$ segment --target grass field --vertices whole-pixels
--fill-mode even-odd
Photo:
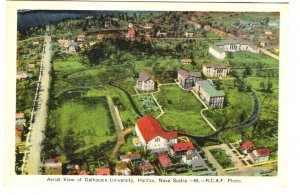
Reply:
[[[154,94],[165,113],[158,119],[166,128],[170,130],[174,130],[195,135],[206,135],[212,132],[210,128],[201,116],[200,111],[204,108],[202,104],[198,100],[191,92],[183,91],[176,85],[172,86],[161,86],[161,92]]]
[[[114,127],[113,123],[107,103],[106,97],[101,97],[99,98],[93,98],[93,101],[89,98],[83,98],[80,100],[71,100],[62,104],[60,108],[58,108],[51,113],[49,118],[50,124],[53,128],[58,128],[61,132],[60,137],[64,137],[69,129],[73,130],[78,137],[84,142],[84,148],[80,148],[83,150],[107,141],[109,140],[113,140],[117,137],[114,133]]]
[[[210,150],[211,153],[217,161],[224,169],[233,167],[234,165],[231,160],[227,157],[227,155],[224,150],[220,149],[214,149]]]
[[[278,61],[266,55],[261,53],[257,54],[244,51],[246,52],[238,52],[232,53],[233,58],[228,58],[229,61],[233,68],[245,68],[245,66],[247,66],[251,68],[258,68],[258,64],[262,64],[262,66],[263,68],[278,67]]]

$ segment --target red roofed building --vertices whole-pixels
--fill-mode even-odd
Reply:
[[[164,151],[168,150],[170,146],[177,143],[177,132],[168,132],[164,131],[159,122],[154,118],[150,116],[146,115],[140,119],[136,122],[135,129],[135,131],[139,138],[143,146],[146,146],[147,150],[151,150],[155,152],[154,150],[159,151]]]
[[[194,149],[194,147],[192,143],[190,142],[183,142],[179,143],[173,145],[173,150],[175,153],[179,153],[186,152],[186,151]]]
[[[110,175],[110,169],[108,168],[96,168],[95,171],[95,173],[93,174],[98,175],[105,176],[106,175]]]
[[[159,163],[163,168],[167,168],[171,166],[172,164],[172,162],[168,155],[165,153],[158,153],[157,156]]]
[[[126,35],[127,38],[134,39],[136,34],[135,30],[128,30],[128,33]]]
[[[20,143],[21,141],[22,135],[22,131],[20,131],[16,129],[16,133],[15,140],[16,143]]]
[[[140,174],[144,176],[155,175],[155,170],[153,166],[148,162],[144,162],[146,163],[140,163],[138,167],[138,170]]]
[[[83,170],[79,171],[78,175],[88,175],[87,171],[86,170]]]
[[[24,117],[24,113],[16,113],[16,119],[23,119]]]
[[[270,150],[265,148],[263,149],[259,149],[253,150],[253,152],[248,155],[250,159],[251,160],[256,163],[264,162],[265,161],[269,160]]]
[[[253,145],[254,144],[250,141],[245,141],[240,147],[243,152],[246,153],[247,153],[247,152]]]
[[[77,41],[84,41],[85,39],[85,35],[78,35],[77,37]]]

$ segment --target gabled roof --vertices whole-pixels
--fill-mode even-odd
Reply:
[[[144,162],[146,163],[140,163],[138,167],[139,170],[142,171],[154,170],[154,167],[152,166],[153,165],[148,162]]]
[[[128,30],[128,34],[131,35],[135,35],[136,34],[134,30]]]
[[[139,73],[139,79],[137,80],[141,81],[145,81],[144,82],[150,79],[151,79],[151,77],[149,73],[145,71],[143,71]]]
[[[189,77],[201,77],[201,73],[199,72],[188,72],[184,70],[178,70],[178,75],[179,75],[185,79]]]
[[[172,164],[172,162],[168,155],[165,153],[158,153],[157,155],[160,165],[164,168],[170,167]]]
[[[110,175],[110,169],[108,168],[96,168],[95,171],[95,175]]]
[[[177,132],[168,132],[164,131],[159,122],[154,118],[150,116],[146,115],[139,119],[136,123],[145,141],[148,142],[154,138],[158,136],[159,136],[165,139],[176,139],[177,137]]]
[[[183,142],[175,144],[173,146],[174,151],[176,152],[190,150],[194,149],[194,147],[192,143],[190,142]]]
[[[241,145],[241,149],[243,150],[247,150],[250,149],[253,145],[254,144],[250,141],[246,141]]]
[[[129,160],[134,160],[141,159],[141,154],[135,153],[137,154],[132,154],[122,155],[120,156],[120,160],[131,159]]]
[[[16,130],[16,137],[21,137],[22,135],[22,131]]]
[[[17,123],[15,126],[16,130],[23,131],[24,130],[24,126],[23,123]]]
[[[24,113],[16,113],[16,119],[20,119],[24,118]],[[26,73],[26,72],[25,71],[25,73]]]
[[[255,150],[257,154],[258,158],[259,157],[269,156],[270,152],[270,150],[266,148],[262,149],[257,149]]]

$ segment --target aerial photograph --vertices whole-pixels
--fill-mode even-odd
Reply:
[[[15,127],[15,175],[39,175],[150,176],[245,176],[274,177],[278,176],[279,66],[279,56],[280,12],[226,12],[204,11],[158,11],[84,10],[18,10],[17,14],[16,89]]]

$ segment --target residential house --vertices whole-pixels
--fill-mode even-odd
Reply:
[[[35,68],[35,64],[28,64],[26,65],[26,69],[28,72],[32,72],[34,69]]]
[[[133,24],[132,23],[128,23],[128,27],[131,28],[133,28]]]
[[[25,130],[24,129],[24,124],[22,123],[18,123],[15,125],[15,129],[21,131]]]
[[[128,30],[127,35],[126,33],[126,38],[133,39],[135,39],[136,35],[136,31],[134,30]]]
[[[97,36],[97,40],[103,40],[104,36],[104,34],[102,33],[98,33]]]
[[[143,26],[140,26],[144,29],[152,29],[153,28],[153,24],[149,23],[147,23]]]
[[[204,81],[197,81],[195,86],[194,89],[197,94],[205,103],[213,108],[223,108],[223,106],[225,95],[224,91],[220,90],[216,90],[207,80],[202,80]]]
[[[167,37],[167,33],[158,31],[156,34],[157,37],[161,37],[162,38]]]
[[[131,171],[127,166],[127,164],[123,163],[121,164],[119,164],[115,166],[115,175],[120,175],[127,176],[131,175]]]
[[[153,79],[151,78],[152,76],[148,73],[144,71],[143,71],[139,73],[139,77],[137,81],[136,88],[141,91],[153,91],[155,88],[155,83]]]
[[[39,41],[33,41],[32,44],[32,46],[38,46],[39,45]]]
[[[190,38],[194,37],[194,33],[189,32],[185,32],[184,37],[189,38]]]
[[[167,153],[158,153],[157,155],[158,161],[161,167],[165,169],[170,168],[173,164]]]
[[[20,112],[21,113],[16,113],[15,118],[18,119],[23,119],[25,116],[25,114]]]
[[[192,59],[186,58],[182,59],[181,58],[180,62],[185,65],[187,64],[191,64],[192,63]]]
[[[17,80],[21,79],[25,79],[29,76],[28,75],[26,71],[17,71],[16,78]]]
[[[133,153],[135,154],[131,154],[121,155],[120,158],[121,161],[124,162],[128,163],[128,162],[133,160],[137,160],[141,159],[141,154],[137,153]]]
[[[138,170],[140,174],[140,175],[144,176],[148,176],[155,175],[155,170],[153,166],[148,162],[142,162],[144,163],[140,163],[138,166]]]
[[[110,169],[108,168],[96,168],[94,173],[95,175],[106,176],[110,175]]]
[[[16,130],[15,139],[15,143],[21,143],[21,142],[23,131],[21,131],[17,129]]]
[[[229,65],[221,64],[206,64],[202,66],[204,67],[203,68],[202,70],[203,74],[207,77],[226,77],[228,74],[230,70],[230,66]]]
[[[78,175],[88,175],[87,171],[85,170],[80,170],[78,173]]]
[[[182,88],[187,89],[191,89],[194,85],[195,87],[195,83],[201,79],[201,73],[199,72],[188,72],[184,70],[179,70],[178,73],[178,78],[177,76],[178,81]]]
[[[269,160],[270,150],[265,148],[261,149],[258,149],[254,150],[250,153],[248,155],[249,159],[255,163],[259,163],[264,162]]]
[[[247,154],[249,149],[251,149],[253,147],[253,143],[250,141],[245,141],[245,142],[241,144],[240,148],[243,152],[243,153]]]
[[[60,158],[58,157],[54,158],[53,158],[45,160],[44,164],[45,166],[45,174],[48,175],[62,175],[62,163],[60,162]]]
[[[82,34],[77,36],[77,41],[80,42],[85,41],[85,35]]]
[[[189,150],[193,150],[194,148],[193,144],[190,142],[181,142],[173,145],[173,150],[171,150],[171,153],[174,154],[181,154],[185,153]]]
[[[209,53],[216,58],[220,60],[224,60],[226,58],[226,54],[225,51],[216,46],[213,45],[209,47]]]
[[[205,31],[209,31],[211,27],[209,26],[211,25],[204,25],[204,27],[203,27]]]
[[[146,115],[145,115],[136,122],[135,127],[135,132],[139,138],[142,144],[142,146],[145,146],[147,150],[149,150],[153,152],[168,151],[169,147],[173,146],[172,145],[177,143],[177,132],[173,132],[173,131],[168,132],[164,131],[159,122],[154,118],[150,116]]]

